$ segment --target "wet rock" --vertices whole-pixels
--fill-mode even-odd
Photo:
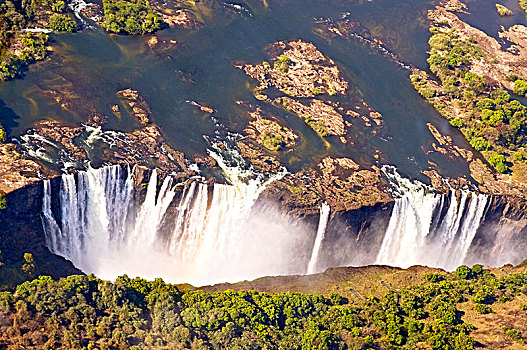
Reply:
[[[117,92],[117,95],[125,99],[127,104],[131,108],[131,113],[142,125],[146,125],[151,122],[150,118],[151,112],[150,108],[146,101],[143,97],[139,95],[138,91],[129,88]]]
[[[344,120],[341,114],[336,111],[333,107],[317,99],[309,100],[309,105],[297,101],[287,97],[276,98],[275,102],[281,105],[286,109],[295,113],[309,125],[318,133],[322,136],[333,135],[341,136],[346,134]]]
[[[394,201],[386,189],[386,185],[381,178],[380,170],[376,168],[360,170],[359,165],[349,158],[338,158],[326,157],[313,169],[287,176],[270,184],[262,194],[263,197],[280,203],[286,210],[303,215],[309,215],[317,213],[321,202],[327,202],[334,211],[347,211],[388,203]]]
[[[147,44],[151,49],[156,48],[154,47],[158,44],[158,40],[156,36],[152,36],[148,41]]]
[[[107,117],[101,114],[96,113],[92,113],[89,117],[86,123],[86,125],[92,126],[94,127],[101,126],[107,123],[108,121]]]
[[[243,157],[250,162],[257,168],[263,171],[274,173],[280,172],[283,168],[279,160],[276,156],[269,155],[262,150],[261,147],[252,143],[247,140],[237,142],[237,145]]]
[[[206,113],[210,114],[214,113],[214,109],[203,105],[200,105],[201,112],[202,111]]]
[[[251,119],[248,125],[244,130],[248,137],[269,150],[274,151],[281,150],[284,148],[290,148],[295,146],[299,137],[290,129],[269,118],[264,116],[264,112],[261,108],[257,107],[254,110],[249,112]]]
[[[197,164],[211,169],[219,167],[215,159],[210,156],[205,156],[199,155],[194,157],[194,162]]]
[[[427,123],[428,128],[434,137],[442,147],[437,146],[433,142],[432,146],[435,150],[443,154],[448,155],[452,157],[461,157],[465,159],[469,162],[471,162],[473,158],[473,153],[470,151],[460,147],[454,144],[451,137],[447,135],[442,135],[437,129],[437,128],[430,123]]]
[[[173,12],[169,11],[160,12],[164,22],[168,24],[171,27],[177,27],[187,29],[199,29],[203,27],[203,23],[197,20],[196,16],[188,10],[184,9],[180,9]]]
[[[35,129],[39,135],[57,142],[65,147],[70,153],[73,158],[79,161],[87,159],[87,154],[85,150],[74,142],[74,139],[80,136],[84,128],[77,126],[67,125],[57,121],[47,120],[40,121],[35,124]]]
[[[46,169],[41,165],[32,160],[24,158],[23,153],[19,146],[9,143],[5,144],[0,144],[0,194],[7,194],[11,192],[40,181],[40,177],[46,174],[49,176],[55,176],[58,174]]]
[[[149,125],[131,132],[125,133],[112,131],[106,147],[102,151],[101,156],[105,162],[114,164],[135,165],[143,165],[159,168],[161,172],[173,173],[175,177],[187,177],[195,174],[187,168],[183,153],[174,150],[165,142],[160,130],[156,125]],[[48,140],[55,142],[63,147],[62,153],[65,158],[74,159],[81,163],[86,163],[90,161],[87,150],[91,152],[90,145],[80,140],[88,133],[87,128],[68,125],[54,121],[42,121],[37,123],[34,132]],[[104,139],[104,131],[99,127],[90,131],[95,139]]]

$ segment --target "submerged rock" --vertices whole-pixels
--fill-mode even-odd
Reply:
[[[125,99],[127,104],[131,109],[131,113],[142,125],[146,125],[151,122],[150,117],[151,113],[151,109],[146,101],[143,97],[139,95],[138,91],[129,88],[117,92],[117,95]]]

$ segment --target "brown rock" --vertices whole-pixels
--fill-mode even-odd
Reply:
[[[117,95],[125,99],[127,104],[131,109],[131,113],[142,125],[146,125],[150,123],[150,119],[151,111],[149,106],[146,101],[143,97],[139,95],[138,91],[129,88],[117,92]]]

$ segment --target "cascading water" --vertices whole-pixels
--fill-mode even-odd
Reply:
[[[451,191],[450,197],[436,193],[429,187],[417,181],[412,181],[402,177],[392,167],[384,167],[384,172],[394,186],[395,203],[386,232],[375,263],[405,267],[413,265],[425,265],[449,269],[453,269],[464,263],[469,248],[484,217],[486,207],[489,202],[489,196],[464,190],[456,197],[456,191]]]
[[[330,210],[330,206],[324,202],[320,209],[320,215],[318,227],[314,245],[310,261],[308,267],[307,273],[310,274],[317,272],[316,270],[321,248],[324,238],[329,218]]]
[[[288,217],[271,206],[255,211],[251,210],[260,194],[270,182],[281,177],[283,173],[267,176],[251,170],[236,151],[216,149],[210,153],[222,168],[230,184],[214,184],[210,186],[197,179],[178,184],[168,175],[160,185],[157,172],[152,171],[143,200],[137,198],[132,170],[118,166],[110,166],[62,176],[59,189],[60,219],[56,219],[52,211],[52,193],[49,181],[45,182],[42,220],[48,246],[52,252],[70,259],[81,270],[94,273],[103,278],[113,278],[124,273],[150,278],[162,277],[168,281],[201,284],[238,280],[272,274],[302,273],[306,266],[295,262],[299,254],[295,250],[306,236],[305,230],[296,218]]]

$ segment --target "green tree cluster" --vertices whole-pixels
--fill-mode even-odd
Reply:
[[[104,21],[101,26],[107,31],[122,34],[126,34],[139,35],[153,32],[161,28],[164,24],[163,20],[154,10],[150,8],[149,3],[142,0],[103,0]]]
[[[499,88],[493,80],[479,76],[471,71],[473,62],[486,58],[483,52],[473,40],[459,37],[454,29],[437,28],[433,27],[429,41],[430,53],[428,60],[431,71],[440,79],[440,85],[435,85],[429,82],[424,76],[417,74],[411,76],[412,83],[416,90],[424,97],[444,116],[449,120],[451,125],[460,129],[473,147],[478,151],[484,151],[483,155],[498,172],[505,172],[509,170],[508,162],[524,162],[523,157],[514,157],[515,153],[522,152],[525,147],[525,136],[527,132],[527,107],[517,100],[512,100],[510,95],[504,90]],[[507,79],[515,84],[513,93],[524,96],[527,92],[527,84],[517,76],[511,75]],[[456,117],[450,114],[457,113]]]
[[[51,14],[49,21],[49,25],[51,30],[57,31],[70,32],[74,32],[78,30],[79,28],[76,22],[70,17],[66,15],[56,13],[52,15]]]
[[[292,64],[292,60],[287,56],[283,54],[282,54],[274,64],[274,68],[279,70],[284,74],[286,74],[288,72],[289,68]]]
[[[124,276],[120,277],[113,283],[101,280],[93,276],[71,276],[57,281],[45,276],[20,284],[15,292],[0,292],[0,311],[4,316],[4,326],[0,327],[0,339],[6,339],[4,346],[41,347],[45,349],[308,349],[362,349],[375,348],[414,349],[425,342],[431,349],[472,349],[476,345],[470,335],[474,327],[464,322],[457,304],[471,301],[478,313],[492,312],[492,305],[513,299],[527,289],[527,273],[516,273],[497,278],[479,264],[470,268],[462,265],[453,273],[435,273],[427,275],[422,284],[389,292],[381,298],[370,297],[358,304],[351,304],[336,293],[330,293],[328,297],[292,292],[271,294],[253,291],[221,291],[213,293],[197,290],[183,292],[159,279],[152,281]],[[34,262],[29,254],[25,255],[25,271],[30,271]],[[520,333],[504,330],[504,336],[521,339]]]
[[[49,38],[45,33],[28,33],[21,40],[23,47],[18,56],[8,52],[5,53],[2,59],[0,59],[0,80],[8,80],[20,76],[24,68],[29,64],[45,58],[47,53],[46,48],[46,44]]]
[[[272,151],[278,151],[282,149],[284,145],[284,142],[282,138],[278,135],[272,132],[266,132],[262,134],[262,142],[263,146]]]

